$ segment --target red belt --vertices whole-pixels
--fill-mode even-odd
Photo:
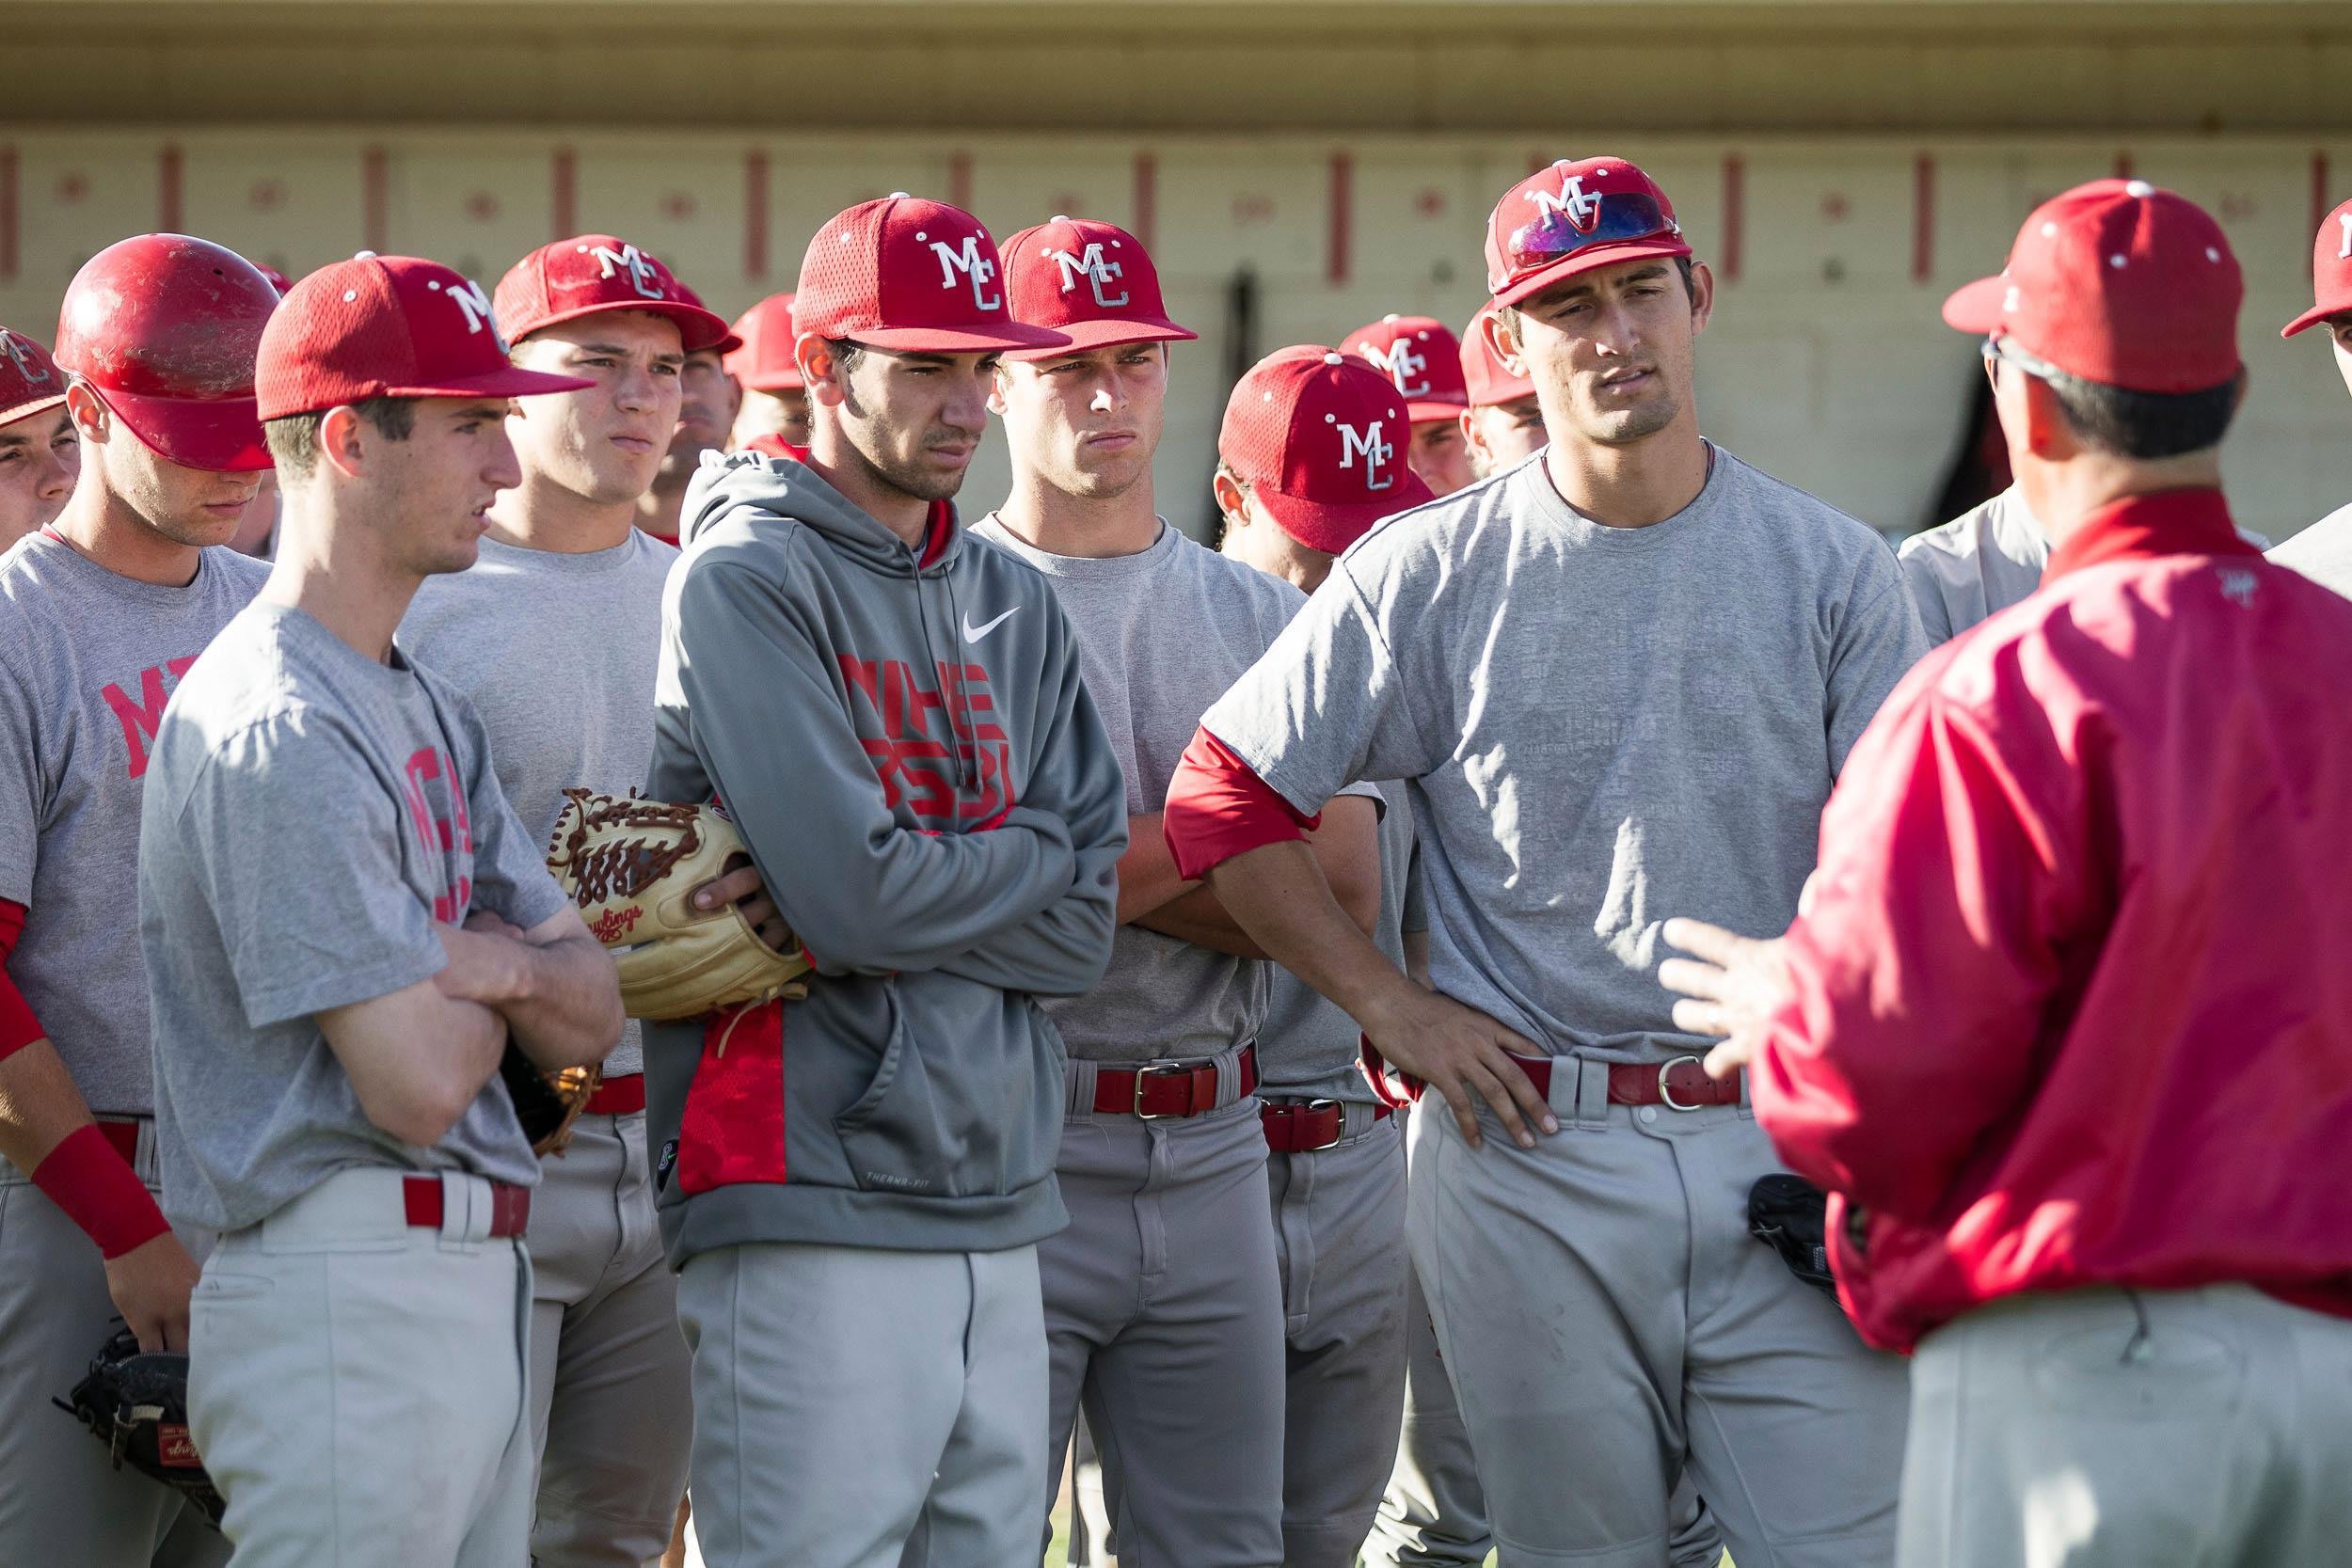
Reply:
[[[1099,1069],[1092,1109],[1099,1114],[1129,1114],[1147,1119],[1194,1117],[1217,1108],[1218,1072],[1214,1063],[1188,1066],[1154,1064],[1136,1069]],[[1238,1059],[1239,1086],[1234,1100],[1252,1094],[1258,1082],[1253,1045],[1243,1048]]]
[[[444,1221],[444,1187],[438,1176],[408,1175],[402,1181],[406,1223],[412,1227],[440,1229]],[[492,1215],[488,1236],[494,1240],[523,1236],[529,1217],[531,1194],[529,1189],[492,1180]]]
[[[103,1135],[126,1164],[135,1165],[141,1120],[137,1118],[115,1118],[101,1117],[94,1118]]]
[[[640,1073],[602,1079],[585,1104],[584,1114],[597,1116],[627,1116],[644,1112],[646,1103],[644,1075]]]
[[[1333,1099],[1269,1101],[1262,1106],[1262,1124],[1270,1151],[1287,1154],[1312,1152],[1335,1147],[1344,1135],[1345,1103]],[[1372,1107],[1375,1121],[1391,1117],[1391,1108],[1384,1104]]]
[[[1701,1056],[1685,1054],[1660,1065],[1609,1063],[1607,1102],[1635,1106],[1661,1104],[1682,1112],[1708,1106],[1739,1104],[1742,1097],[1742,1077],[1739,1071],[1720,1081],[1707,1075]],[[1531,1058],[1513,1054],[1513,1059],[1527,1075],[1538,1096],[1549,1098],[1555,1058]]]

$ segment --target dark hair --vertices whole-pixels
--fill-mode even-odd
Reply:
[[[318,453],[318,434],[325,412],[321,411],[285,416],[263,423],[265,439],[281,480],[306,481],[315,470]],[[386,439],[405,441],[413,435],[416,419],[414,400],[394,397],[376,397],[349,405]]]
[[[1685,286],[1686,298],[1695,301],[1695,264],[1692,257],[1685,255],[1673,258]],[[1502,306],[1495,309],[1494,315],[1511,327],[1515,333],[1518,330],[1520,313],[1517,306]]]
[[[2233,420],[2239,400],[2239,377],[2201,390],[2175,394],[2147,393],[2086,380],[2054,370],[2039,377],[2049,387],[2068,425],[2085,447],[2097,451],[2141,460],[2169,458],[2218,446]]]
[[[841,375],[845,376],[850,373],[866,351],[866,345],[850,339],[825,339],[824,342]]]

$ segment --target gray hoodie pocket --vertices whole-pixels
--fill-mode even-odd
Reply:
[[[872,1079],[863,1094],[834,1119],[834,1127],[856,1186],[862,1190],[928,1196],[968,1196],[966,1147],[971,1129],[949,1125],[927,1066],[907,1024],[896,980],[883,984],[890,1015],[888,1039]]]

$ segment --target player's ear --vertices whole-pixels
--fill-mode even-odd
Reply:
[[[348,405],[339,405],[321,416],[315,445],[320,461],[346,477],[355,477],[364,470],[370,432],[358,411]]]
[[[1527,372],[1525,361],[1521,358],[1517,311],[1511,312],[1512,320],[1505,322],[1503,311],[1499,309],[1481,313],[1477,329],[1485,336],[1488,347],[1498,360],[1516,376],[1526,378]]]
[[[1001,419],[1007,415],[1007,392],[1009,381],[1014,372],[1011,360],[999,360],[993,369],[991,389],[986,402],[990,412]]]
[[[1688,290],[1691,299],[1693,335],[1703,331],[1711,316],[1714,282],[1710,269],[1705,263],[1693,261],[1688,279]]]
[[[2024,447],[2036,457],[2048,462],[2066,461],[2080,451],[2080,442],[2053,388],[2046,382],[2019,371],[2012,364],[2007,373],[2016,384],[2012,404],[2023,417],[2025,428]]]
[[[1229,531],[1248,526],[1249,521],[1246,495],[1239,483],[1228,473],[1221,471],[1215,474],[1212,483],[1214,499],[1226,522]]]
[[[78,436],[102,443],[109,438],[112,420],[110,410],[100,396],[84,382],[76,379],[69,383],[66,405],[73,428]]]
[[[838,381],[839,366],[825,339],[815,333],[803,333],[796,338],[795,354],[811,401],[837,407],[844,400],[844,389]]]

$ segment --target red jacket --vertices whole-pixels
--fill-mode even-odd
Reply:
[[[2242,1280],[2313,1308],[2352,1317],[2352,604],[2264,558],[2237,538],[2218,491],[2184,489],[2106,507],[2053,554],[2041,593],[1931,656],[1899,687],[1851,755],[1822,820],[1820,865],[1786,942],[1790,992],[1757,1056],[1751,1087],[1756,1112],[1790,1167],[1832,1191],[1832,1251],[1848,1310],[1872,1343],[1899,1350],[1967,1309],[2010,1293],[2103,1283],[2168,1288]]]

